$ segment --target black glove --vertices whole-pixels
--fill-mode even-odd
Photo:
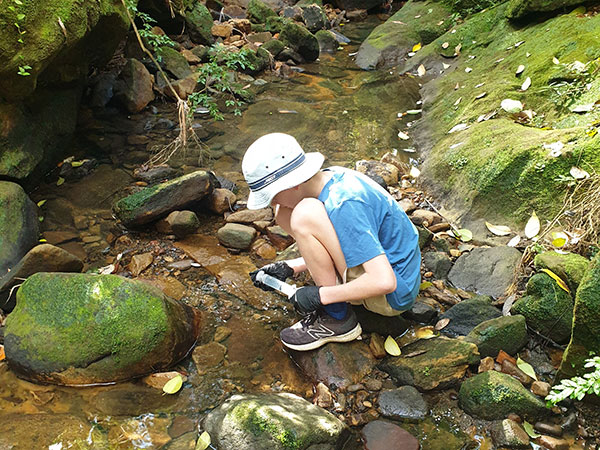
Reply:
[[[299,314],[305,315],[318,309],[323,306],[320,299],[319,288],[318,286],[306,286],[298,289],[294,295],[290,299],[296,310]]]
[[[251,272],[249,274],[252,281],[255,286],[265,291],[271,291],[274,289],[256,280],[256,276],[259,271],[263,271],[263,272],[272,276],[280,280],[280,281],[284,281],[288,278],[293,276],[294,270],[284,261],[280,261],[266,265],[261,268]]]

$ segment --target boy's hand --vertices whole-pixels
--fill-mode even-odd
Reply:
[[[284,261],[280,261],[266,265],[261,268],[251,272],[249,274],[252,281],[255,286],[265,291],[272,291],[272,288],[256,280],[256,274],[261,271],[274,277],[280,280],[280,281],[284,281],[288,278],[293,276],[294,270]]]
[[[306,286],[298,289],[294,295],[290,299],[296,311],[303,315],[309,314],[309,313],[314,311],[323,306],[320,299],[319,288],[318,286]]]

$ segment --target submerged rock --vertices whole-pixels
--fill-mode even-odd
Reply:
[[[15,265],[38,241],[38,222],[36,205],[31,201],[20,185],[10,182],[0,181],[0,276],[6,275],[8,269]]]
[[[41,244],[30,250],[9,273],[0,278],[0,309],[11,312],[15,305],[16,289],[9,299],[9,294],[10,290],[24,279],[38,272],[80,272],[83,267],[83,262],[76,256],[58,247],[48,244]]]
[[[515,302],[511,309],[512,314],[522,314],[525,318],[528,326],[545,336],[549,337],[560,344],[565,342],[570,338],[573,319],[573,301],[570,295],[559,287],[556,282],[548,275],[544,273],[538,273],[528,281],[525,296]]]
[[[139,226],[153,221],[172,211],[181,209],[188,204],[201,200],[212,191],[215,181],[214,177],[211,173],[200,170],[151,187],[145,188],[119,200],[113,205],[113,211],[117,218],[129,227]]]
[[[200,331],[200,316],[198,311],[167,297],[157,289],[147,284],[113,275],[38,273],[28,278],[17,293],[17,306],[7,319],[5,334],[5,352],[11,369],[21,377],[35,381],[72,385],[114,382],[133,378],[170,367],[184,357],[193,346]]]
[[[480,358],[477,348],[474,344],[444,337],[421,340],[402,348],[402,355],[398,357],[388,357],[379,365],[380,369],[390,374],[396,383],[403,385],[410,385],[422,390],[442,389],[456,385],[464,375],[469,365],[477,364]],[[414,354],[410,357],[404,356]]]
[[[381,420],[376,420],[366,425],[361,431],[361,437],[366,450],[418,450],[421,448],[418,440],[407,431],[393,423]]]
[[[476,248],[471,251],[460,256],[450,271],[448,277],[454,286],[469,291],[475,292],[482,295],[487,295],[497,298],[503,295],[512,282],[514,272],[521,258],[521,254],[517,249],[510,247],[493,247],[491,248]]]
[[[538,270],[545,269],[549,269],[567,283],[572,293],[576,292],[578,287],[590,264],[590,260],[580,255],[571,253],[561,254],[554,251],[549,251],[537,255],[534,259],[534,265]]]
[[[531,420],[547,414],[549,410],[545,406],[544,402],[534,395],[511,376],[491,370],[474,376],[463,382],[459,392],[459,402],[462,409],[470,415],[488,420],[501,420],[507,417],[511,412]]]
[[[378,402],[382,415],[393,419],[406,420],[422,420],[429,413],[427,403],[421,394],[412,386],[402,386],[396,389],[382,391],[379,395]]]
[[[597,255],[593,260],[588,270],[582,280],[576,294],[574,311],[572,335],[560,367],[560,373],[565,376],[582,375],[585,371],[583,367],[585,359],[598,352],[600,348],[600,255]]]
[[[510,419],[505,419],[496,424],[491,430],[492,438],[497,447],[522,448],[529,448],[530,446],[529,436],[521,426],[516,422]]]
[[[204,428],[218,448],[242,450],[269,449],[277,450],[292,449],[301,450],[308,449],[333,450],[342,448],[349,436],[349,430],[343,423],[330,413],[295,395],[287,393],[273,394],[252,394],[235,395],[219,407],[209,413],[204,421]]]

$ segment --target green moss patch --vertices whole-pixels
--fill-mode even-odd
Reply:
[[[535,256],[534,264],[537,269],[549,269],[567,283],[572,293],[576,292],[578,287],[590,264],[588,259],[580,255],[571,253],[565,254],[561,254],[554,251],[548,251]]]

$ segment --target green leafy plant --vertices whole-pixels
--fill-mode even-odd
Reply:
[[[32,69],[32,67],[28,65],[23,65],[25,66],[19,66],[18,69],[18,75],[23,76],[28,76],[32,74],[28,71]]]
[[[594,394],[600,397],[600,356],[596,356],[585,360],[587,361],[583,367],[594,370],[585,374],[581,377],[577,376],[569,379],[565,379],[553,387],[549,395],[545,399],[549,408],[568,398],[575,399],[581,401],[587,394]]]
[[[157,21],[148,14],[139,10],[133,0],[127,0],[126,3],[128,9],[131,15],[140,23],[139,34],[144,41],[148,46],[152,52],[156,55],[156,59],[160,62],[162,59],[162,49],[165,47],[174,47],[175,43],[166,35],[155,33],[152,29],[157,22]]]
[[[26,18],[26,14],[18,11],[17,7],[23,6],[23,2],[20,0],[12,0],[12,4],[7,7],[7,9],[14,14],[15,20],[13,24],[17,31],[17,40],[20,44],[24,44],[24,36],[27,32],[24,28],[24,23],[23,23]],[[18,67],[18,75],[25,76],[31,75],[31,73],[27,71],[32,69],[32,67],[28,65],[23,65]],[[21,59],[24,58],[20,55]]]
[[[231,51],[221,44],[216,44],[209,50],[209,61],[201,65],[198,71],[199,75],[198,83],[201,87],[199,91],[191,94],[188,98],[191,113],[199,107],[207,108],[210,115],[216,120],[223,120],[224,117],[218,105],[216,96],[224,97],[224,103],[226,107],[233,108],[234,115],[241,115],[241,108],[245,103],[248,93],[235,79],[234,70],[254,69],[251,59],[252,50],[244,49],[237,51]]]

